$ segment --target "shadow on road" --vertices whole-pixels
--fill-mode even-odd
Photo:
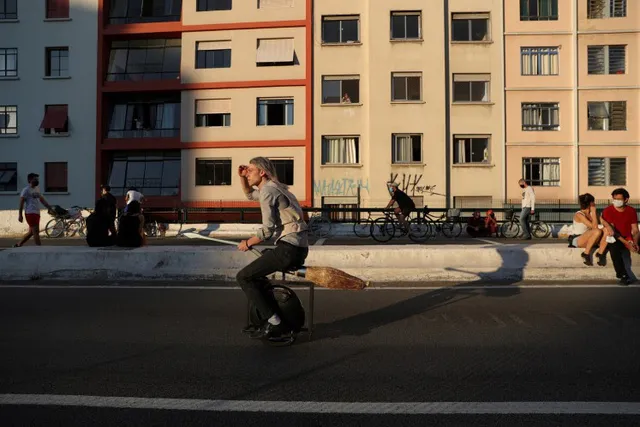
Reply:
[[[477,274],[478,279],[470,282],[459,283],[446,288],[430,291],[388,306],[368,312],[359,314],[329,323],[315,325],[314,341],[345,336],[359,336],[366,335],[375,329],[452,304],[478,296],[507,298],[520,294],[520,288],[515,285],[523,280],[524,270],[530,258],[525,250],[528,244],[506,247],[495,248],[502,259],[502,265],[495,271]],[[486,286],[482,289],[467,289],[471,286]]]

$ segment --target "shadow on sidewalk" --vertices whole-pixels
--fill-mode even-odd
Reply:
[[[520,294],[520,289],[515,285],[523,280],[523,272],[529,260],[525,244],[496,248],[502,259],[502,265],[494,272],[478,273],[478,279],[471,282],[460,283],[446,288],[429,291],[397,303],[368,312],[355,315],[329,323],[315,325],[314,341],[345,336],[360,336],[367,335],[375,329],[461,301],[476,297],[512,297]],[[478,285],[486,286],[481,289],[468,289]],[[507,277],[497,282],[496,277]]]

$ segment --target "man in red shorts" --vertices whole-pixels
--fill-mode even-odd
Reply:
[[[615,241],[608,244],[608,249],[611,253],[611,257],[620,285],[626,286],[630,284],[631,280],[628,275],[625,267],[623,255],[625,251],[639,252],[639,242],[640,234],[638,226],[638,222],[637,211],[632,207],[627,205],[630,195],[624,188],[618,188],[612,192],[612,205],[606,208],[602,214],[602,222],[609,232],[611,236],[615,236]]]
[[[25,217],[29,228],[28,232],[19,243],[15,244],[14,247],[21,247],[33,236],[36,245],[40,246],[41,244],[39,233],[40,215],[39,201],[49,210],[51,207],[41,194],[37,188],[39,184],[39,175],[34,173],[30,173],[27,178],[29,185],[23,189],[20,196],[19,215],[18,221],[23,223],[23,208],[25,212]]]

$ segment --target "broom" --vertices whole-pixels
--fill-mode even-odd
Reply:
[[[327,267],[305,266],[293,272],[284,272],[293,276],[305,278],[319,286],[332,289],[353,290],[361,290],[369,286],[370,282],[366,282],[358,278],[348,274],[338,269]],[[238,242],[231,241],[204,236],[197,233],[187,232],[182,234],[189,238],[194,238],[212,241],[238,247]],[[251,249],[251,252],[258,257],[262,256],[262,253],[256,249]]]

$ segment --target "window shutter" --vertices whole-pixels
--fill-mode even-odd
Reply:
[[[196,50],[200,51],[217,50],[227,49],[231,49],[231,40],[226,40],[224,41],[198,41],[196,44]]]
[[[605,55],[604,46],[588,46],[588,74],[605,74]]]
[[[588,186],[606,186],[606,181],[605,158],[588,158]]]
[[[610,103],[610,119],[611,123],[610,128],[612,130],[626,130],[626,101],[614,101]]]
[[[609,56],[608,60],[609,66],[609,74],[624,74],[626,67],[626,50],[624,45],[613,45],[608,47],[608,52]]]
[[[609,158],[609,185],[611,186],[626,185],[626,158]]]
[[[231,101],[230,99],[208,99],[204,100],[196,100],[196,114],[203,114],[230,113]]]

